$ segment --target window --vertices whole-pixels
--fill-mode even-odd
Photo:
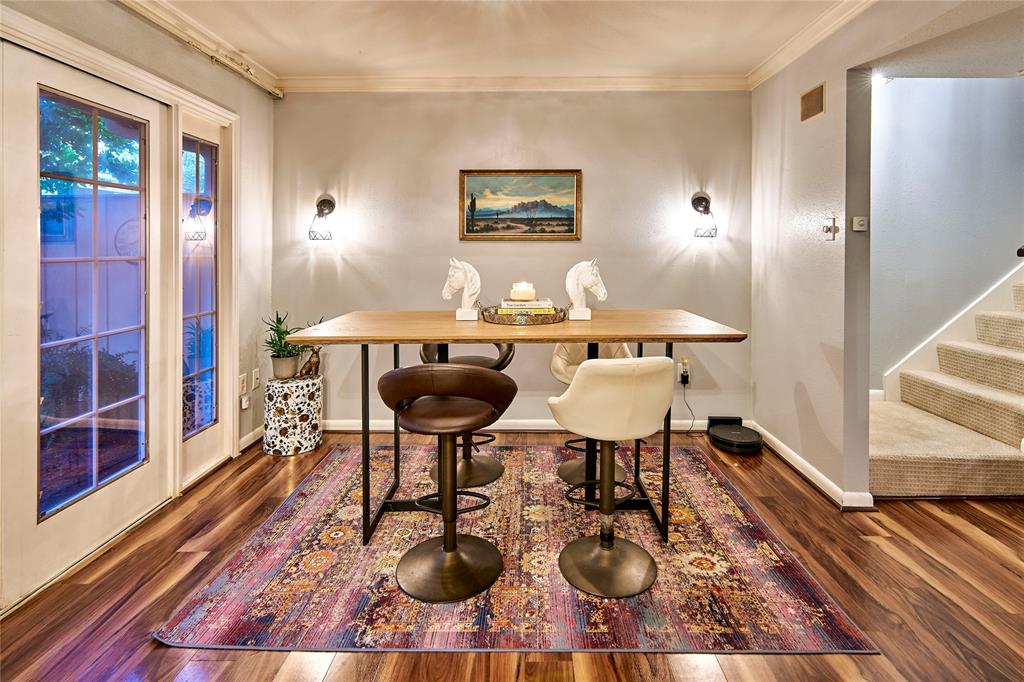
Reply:
[[[186,136],[183,140],[182,165],[182,212],[183,314],[183,436],[185,440],[216,423],[218,410],[216,389],[217,283],[217,230],[216,145]]]
[[[146,123],[53,91],[39,90],[40,239],[39,470],[38,513],[42,519],[147,461],[146,379],[145,374],[146,333],[145,186]]]

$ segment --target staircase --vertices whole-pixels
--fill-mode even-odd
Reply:
[[[898,374],[902,403],[871,403],[871,470],[872,492],[878,496],[985,495],[1024,495],[1024,300],[1024,281],[1013,286],[1013,311],[975,314],[975,341],[944,341],[937,345],[938,371],[906,370]]]

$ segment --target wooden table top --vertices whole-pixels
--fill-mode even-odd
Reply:
[[[526,326],[502,325],[482,321],[456,321],[454,310],[434,311],[353,311],[288,336],[288,342],[314,345],[346,344],[499,343],[616,342],[741,342],[748,334],[681,309],[593,309],[591,321],[566,321],[554,324]]]

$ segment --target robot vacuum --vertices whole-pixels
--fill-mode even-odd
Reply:
[[[750,455],[757,454],[762,450],[763,442],[761,434],[755,430],[742,425],[742,420],[738,418],[709,417],[708,435],[713,445],[726,452],[741,455]]]

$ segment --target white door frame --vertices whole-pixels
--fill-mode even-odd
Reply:
[[[181,180],[180,173],[181,139],[186,115],[220,127],[222,174],[228,181],[222,184],[221,208],[223,225],[230,238],[224,245],[223,256],[230,259],[230,280],[224,283],[228,288],[222,298],[224,305],[221,340],[225,348],[223,373],[230,398],[223,405],[225,436],[233,456],[239,454],[238,387],[233,378],[239,374],[239,313],[237,283],[239,251],[235,228],[239,196],[238,170],[240,166],[239,115],[192,92],[8,7],[4,7],[0,31],[0,38],[170,106],[170,116],[163,132],[164,139],[150,142],[162,144],[170,151],[165,162],[165,178],[172,184],[163,186],[164,200],[170,208],[164,221],[178,230],[181,222]],[[181,421],[179,408],[173,411],[174,427],[164,430],[174,435],[161,443],[151,442],[152,447],[168,447],[172,469],[170,479],[172,495],[179,495],[186,486],[196,480],[184,482],[181,467]],[[143,520],[144,516],[116,536],[109,539],[53,577],[42,576],[36,587],[0,603],[1,616],[65,574],[82,560],[108,545]],[[169,293],[175,293],[172,301],[180,335],[180,274],[175,274]],[[172,366],[179,384],[178,401],[180,405],[181,338],[177,344],[177,364]],[[180,264],[180,241],[172,238],[171,256]],[[4,236],[0,233],[0,250],[6,246]],[[0,122],[0,140],[4,132]],[[0,319],[0,335],[4,329]],[[0,589],[4,577],[0,573]],[[0,176],[0,191],[4,183]]]

